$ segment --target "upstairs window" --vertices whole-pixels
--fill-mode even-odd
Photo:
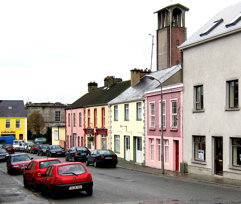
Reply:
[[[16,121],[16,128],[20,128],[20,120],[18,118]]]
[[[75,128],[76,125],[76,113],[74,113],[73,116],[73,122]]]
[[[151,128],[155,128],[155,103],[153,102],[154,103],[150,103],[150,126]]]
[[[88,109],[88,111],[87,118],[88,116],[87,121],[87,126],[90,127],[90,116],[91,118],[90,113],[90,109]]]
[[[240,21],[241,17],[241,13],[239,13],[230,23],[226,24],[226,27],[229,27],[235,25]]]
[[[136,105],[136,106],[137,120],[141,120],[142,118],[142,103],[140,102],[139,101]]]
[[[114,107],[114,120],[117,121],[118,121],[118,106],[116,104]]]
[[[7,119],[6,122],[5,126],[6,128],[10,128],[10,120]]]
[[[97,127],[97,109],[94,109],[94,127]]]
[[[55,120],[56,122],[60,122],[60,111],[55,111]]]
[[[198,85],[200,86],[195,86],[194,89],[194,93],[195,97],[194,95],[195,99],[194,100],[195,102],[194,107],[195,105],[194,110],[203,110],[204,106],[203,108],[203,85]]]
[[[102,121],[102,128],[106,127],[105,126],[105,108],[102,108],[102,117],[101,115]]]
[[[162,101],[162,103],[160,102],[160,129],[162,124],[164,129],[165,127],[166,129],[166,101]],[[161,105],[162,107],[162,113],[161,112]],[[161,117],[161,113],[162,115]]]
[[[239,102],[238,98],[239,100],[238,91],[239,91],[238,88],[238,80],[233,80],[231,81],[227,81],[227,107],[231,109],[238,108],[239,106]]]
[[[172,119],[172,126],[170,127],[174,128],[177,128],[177,122],[178,118],[177,120],[178,114],[177,101],[175,100],[176,101],[171,101],[172,111],[171,109]]]
[[[124,109],[125,113],[124,111],[125,116],[125,120],[129,120],[129,104],[125,104],[124,107],[125,111]]]
[[[79,116],[79,127],[83,126],[82,125],[82,113],[80,111]]]

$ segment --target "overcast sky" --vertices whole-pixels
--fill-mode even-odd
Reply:
[[[87,92],[87,83],[95,81],[99,87],[104,85],[104,77],[109,76],[130,80],[130,70],[134,68],[144,69],[150,68],[151,58],[152,38],[149,33],[155,35],[157,27],[157,14],[152,13],[170,4],[180,3],[190,9],[186,14],[187,37],[189,37],[222,9],[240,1],[236,0],[222,1],[216,0],[143,0],[22,0],[0,0],[0,74],[1,100],[24,100],[24,102],[51,102],[72,103]],[[154,44],[154,53],[152,71],[156,71],[155,50]]]

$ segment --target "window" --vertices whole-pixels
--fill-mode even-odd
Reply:
[[[232,166],[241,166],[241,138],[232,138]]]
[[[106,149],[107,148],[106,141],[106,135],[102,135],[102,149]]]
[[[161,140],[160,139],[156,140],[158,141],[158,161],[161,161]]]
[[[241,18],[241,13],[239,13],[230,23],[226,24],[226,27],[232,26],[239,22]]]
[[[227,96],[228,96],[227,98],[228,108],[238,108],[239,105],[237,104],[239,103],[238,98],[238,80],[234,80],[232,81],[228,81],[227,84],[227,93],[228,91]]]
[[[164,144],[165,158],[165,162],[168,163],[169,161],[169,140],[164,140]]]
[[[203,85],[199,85],[201,86],[196,86],[194,87],[195,101],[194,99],[195,103],[195,108],[193,109],[198,110],[203,110]]]
[[[87,118],[88,116],[87,121],[87,126],[90,127],[90,109],[88,109],[88,111]]]
[[[102,118],[101,116],[102,120],[102,128],[106,127],[105,126],[105,108],[102,108]]]
[[[164,101],[162,101],[162,104],[160,101],[160,129],[161,127],[161,121],[163,124],[163,128],[166,128],[166,102]],[[162,118],[161,115],[161,104],[162,106]]]
[[[142,108],[141,104],[142,106],[141,102],[140,102],[136,104],[136,110],[137,116],[137,120],[141,120],[142,118]]]
[[[55,120],[56,122],[60,122],[60,111],[55,111]]]
[[[70,113],[68,113],[68,126],[70,126]]]
[[[20,120],[18,119],[16,119],[16,128],[20,128]]]
[[[79,116],[79,127],[83,126],[82,125],[82,113],[80,111]]]
[[[135,139],[137,140],[137,144],[135,145],[137,145],[137,149],[138,151],[142,151],[142,138],[138,137]]]
[[[7,119],[6,122],[5,128],[6,126],[6,128],[10,128],[10,120]]]
[[[220,19],[214,22],[213,23],[211,26],[207,28],[204,32],[200,34],[200,38],[201,37],[208,34],[222,22],[223,22],[223,19]]]
[[[206,155],[205,148],[205,136],[193,136],[194,146],[194,160],[201,161],[205,161],[206,158],[205,153]]]
[[[59,131],[58,130],[54,130],[54,140],[59,140]]]
[[[150,103],[150,126],[151,128],[155,128],[155,103]]]
[[[116,104],[114,107],[114,120],[117,121],[118,121],[118,106]]]
[[[150,139],[150,159],[153,160],[154,160],[154,139]]]
[[[124,106],[124,110],[125,112],[124,111],[125,116],[125,120],[129,120],[129,104],[125,104]]]
[[[177,101],[171,101],[172,110],[171,115],[172,113],[172,126],[170,127],[174,128],[177,128],[177,121],[178,119],[177,118],[178,114]]]
[[[94,127],[97,127],[97,109],[94,109]]]
[[[76,125],[76,113],[74,113],[73,116],[73,122],[75,128]]]
[[[115,141],[114,140],[115,144],[115,152],[120,152],[120,136],[119,135],[115,135],[114,137]]]

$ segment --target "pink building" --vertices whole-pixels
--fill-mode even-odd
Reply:
[[[164,159],[164,169],[174,171],[180,171],[180,163],[182,163],[183,146],[182,123],[182,114],[183,88],[183,84],[175,84],[170,86],[162,87],[162,93],[163,101],[162,105],[163,109],[163,125]],[[161,110],[161,88],[145,93],[146,111],[146,166],[157,168],[162,168],[161,161]]]

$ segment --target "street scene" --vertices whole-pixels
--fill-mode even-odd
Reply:
[[[40,191],[35,191],[32,187],[28,188],[24,188],[22,174],[10,175],[7,173],[6,162],[0,162],[1,177],[0,198],[0,203],[20,203],[35,203],[37,204],[52,203],[119,203],[138,204],[161,203],[184,204],[205,203],[203,204],[218,203],[224,204],[229,203],[241,203],[241,189],[234,185],[222,184],[209,181],[198,181],[198,178],[194,179],[169,176],[162,176],[161,172],[153,170],[136,169],[124,162],[120,162],[117,168],[105,167],[96,168],[92,165],[88,167],[93,177],[94,185],[92,196],[87,196],[85,192],[67,193],[56,199],[54,199],[49,195],[43,195]],[[35,159],[46,158],[45,156],[38,156],[35,154],[29,154],[29,156]],[[64,162],[66,158],[62,157],[57,157]],[[8,183],[4,184],[4,179]]]

